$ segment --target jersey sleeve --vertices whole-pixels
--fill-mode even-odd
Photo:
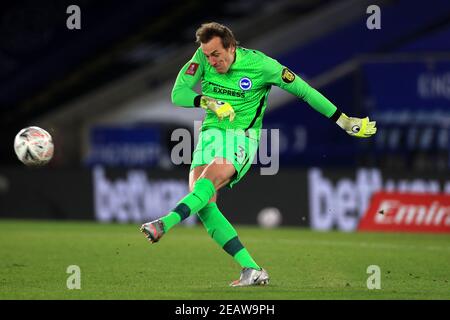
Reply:
[[[276,60],[267,56],[264,56],[263,75],[267,84],[271,85],[275,85],[283,89],[307,102],[311,107],[325,116],[331,118],[339,112],[336,106],[325,97],[318,91],[310,86],[310,85],[297,75],[286,67],[281,64]]]
[[[198,82],[202,78],[206,61],[200,49],[198,49],[195,53],[191,60],[186,63],[179,72],[177,77],[171,94],[172,102],[174,105],[184,107],[195,107],[194,100],[199,94],[193,89]]]

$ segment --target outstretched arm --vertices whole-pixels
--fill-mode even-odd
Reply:
[[[342,112],[331,102],[318,91],[312,87],[297,75],[287,68],[283,66],[277,61],[269,57],[266,57],[264,74],[266,75],[268,83],[279,87],[285,90],[307,102],[311,107],[336,123],[350,135],[357,137],[366,138],[371,136],[376,133],[376,121],[369,121],[368,117],[362,119],[353,117],[349,117]]]

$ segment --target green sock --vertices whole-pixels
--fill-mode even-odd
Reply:
[[[252,258],[247,250],[240,241],[234,228],[220,211],[215,203],[209,203],[198,212],[198,216],[204,225],[207,231],[217,244],[221,247],[229,254],[243,267],[258,269],[261,269],[257,263]]]
[[[174,226],[191,215],[196,213],[206,205],[215,193],[215,189],[214,185],[210,180],[206,178],[201,179],[197,180],[192,191],[180,201],[178,203],[176,207],[167,215],[161,218],[164,225],[165,233],[169,230]]]

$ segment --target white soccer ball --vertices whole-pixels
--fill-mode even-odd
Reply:
[[[34,126],[30,126],[19,131],[15,138],[14,147],[15,152],[19,160],[28,166],[42,166],[48,163],[52,159],[54,151],[54,145],[50,134],[42,128]]]
[[[282,221],[282,217],[281,213],[278,208],[274,207],[269,207],[261,210],[258,215],[257,218],[259,225],[265,228],[272,228],[276,227],[280,225]]]

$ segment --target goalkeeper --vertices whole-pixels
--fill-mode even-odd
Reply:
[[[196,31],[196,39],[199,46],[191,60],[185,64],[179,73],[172,91],[172,102],[179,107],[201,107],[207,111],[199,135],[198,143],[194,152],[189,178],[190,193],[184,197],[170,213],[159,219],[142,225],[141,230],[151,243],[156,242],[174,226],[193,214],[197,214],[209,234],[217,244],[233,257],[242,268],[239,280],[231,282],[232,286],[262,285],[269,283],[269,276],[266,270],[256,263],[239,239],[236,231],[219,209],[216,203],[218,190],[225,186],[232,187],[244,176],[249,169],[258,148],[263,116],[267,106],[267,100],[271,87],[275,85],[304,100],[314,109],[333,121],[350,135],[363,138],[369,137],[376,132],[375,122],[370,122],[368,118],[361,119],[347,116],[336,108],[330,101],[287,68],[275,60],[258,51],[244,48],[238,45],[231,30],[223,25],[214,22],[204,24]],[[201,80],[201,94],[196,93],[193,88]]]

